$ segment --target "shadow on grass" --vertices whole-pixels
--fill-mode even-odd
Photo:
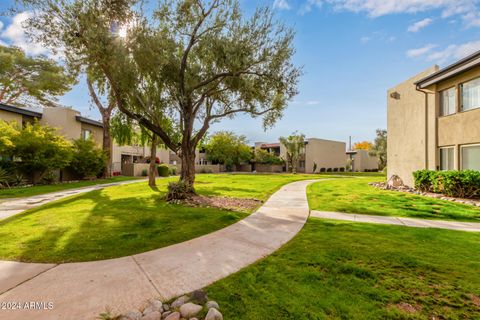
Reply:
[[[18,215],[1,222],[2,227],[11,229],[1,230],[4,252],[0,252],[3,258],[32,262],[58,262],[91,261],[126,256],[151,250],[185,241],[225,227],[247,216],[248,214],[207,208],[195,208],[166,203],[163,199],[163,192],[157,189],[153,195],[123,197],[119,199],[113,199],[103,190],[94,191],[55,203],[50,204]],[[19,239],[15,235],[17,229],[30,230],[39,234]]]

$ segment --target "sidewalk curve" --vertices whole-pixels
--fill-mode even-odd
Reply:
[[[108,309],[114,314],[137,308],[148,299],[156,297],[166,300],[204,287],[231,274],[272,253],[286,243],[300,231],[309,216],[309,210],[306,192],[307,185],[318,180],[305,180],[288,184],[272,195],[260,209],[243,220],[223,229],[201,237],[167,247],[136,255],[109,260],[55,265],[49,264],[30,264],[14,262],[0,261],[0,302],[53,302],[53,310],[0,310],[0,319],[10,320],[31,318],[38,319],[94,319],[102,312]]]
[[[455,221],[437,220],[433,220],[401,217],[385,216],[372,215],[354,214],[334,212],[326,212],[311,210],[311,217],[339,220],[358,222],[406,226],[406,227],[429,228],[436,228],[454,230],[474,232],[480,232],[480,223]]]

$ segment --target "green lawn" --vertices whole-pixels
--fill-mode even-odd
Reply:
[[[0,259],[43,262],[89,261],[124,256],[170,245],[191,239],[225,227],[247,216],[248,212],[236,212],[207,208],[194,208],[166,203],[163,198],[167,182],[179,179],[176,177],[168,179],[158,179],[158,189],[152,189],[144,182],[107,188],[74,196],[42,206],[4,220],[0,222]],[[308,175],[197,175],[196,189],[200,194],[244,198],[254,198],[264,200],[283,185],[292,181],[313,178]]]
[[[480,319],[480,234],[434,229],[423,229],[323,220],[311,218],[301,232],[291,241],[274,254],[206,288],[210,298],[218,302],[225,319],[409,319]],[[413,307],[409,312],[407,303]]]
[[[308,191],[309,205],[312,210],[378,215],[433,219],[468,221],[473,221],[480,222],[480,208],[427,197],[400,192],[380,190],[368,185],[369,182],[380,181],[380,178],[370,178],[346,179],[340,179],[315,183],[309,186]]]
[[[81,181],[69,183],[63,183],[48,185],[41,185],[29,187],[14,188],[8,189],[0,189],[0,199],[8,198],[25,197],[33,196],[52,192],[56,192],[71,189],[85,187],[98,184],[106,184],[116,182],[138,179],[139,178],[119,176],[106,179],[100,179],[89,181]]]

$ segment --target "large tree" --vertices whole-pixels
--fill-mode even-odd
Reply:
[[[27,56],[23,50],[19,48],[0,45],[0,103],[19,106],[55,106],[57,103],[57,97],[70,90],[75,81],[75,77],[70,74],[60,65],[54,61],[43,56],[37,56],[33,57]]]
[[[287,168],[291,173],[296,174],[297,170],[298,162],[302,153],[304,152],[305,148],[305,136],[296,132],[291,135],[287,137],[280,137],[279,139],[281,144],[285,147],[286,151],[286,158]]]
[[[36,15],[28,22],[33,34],[37,34],[36,40],[48,45],[61,45],[73,49],[69,60],[82,63],[106,79],[116,100],[119,110],[159,136],[163,143],[180,156],[182,166],[180,178],[188,192],[194,192],[195,168],[195,149],[213,122],[242,113],[255,117],[262,116],[264,127],[272,126],[281,116],[288,102],[297,92],[296,87],[301,71],[290,62],[294,53],[292,31],[274,20],[268,8],[259,9],[249,17],[243,17],[237,0],[185,0],[161,1],[152,16],[148,18],[133,10],[135,2],[124,0],[113,3],[107,0],[24,0],[36,8]],[[122,24],[129,26],[126,39],[114,35],[115,28]]]

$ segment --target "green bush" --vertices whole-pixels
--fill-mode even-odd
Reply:
[[[415,183],[415,187],[421,191],[440,193],[453,197],[468,198],[480,198],[480,171],[467,170],[461,171],[442,171],[420,170],[413,173]]]
[[[141,175],[144,177],[148,176],[148,170],[147,169],[143,169]]]
[[[174,166],[170,167],[170,175],[171,175],[175,176],[176,174],[176,168],[177,167]]]
[[[162,164],[157,167],[158,175],[161,177],[168,177],[170,173],[170,170],[169,166]]]
[[[106,156],[104,152],[98,147],[92,139],[82,140],[84,139],[79,139],[74,141],[74,146],[73,157],[70,166],[74,172],[75,172],[82,178],[96,178],[103,170],[105,166],[106,162]]]
[[[177,181],[179,182],[170,182],[168,185],[168,191],[166,196],[166,200],[168,201],[177,200],[181,200],[186,199],[188,198],[190,194],[187,185],[182,181]]]

